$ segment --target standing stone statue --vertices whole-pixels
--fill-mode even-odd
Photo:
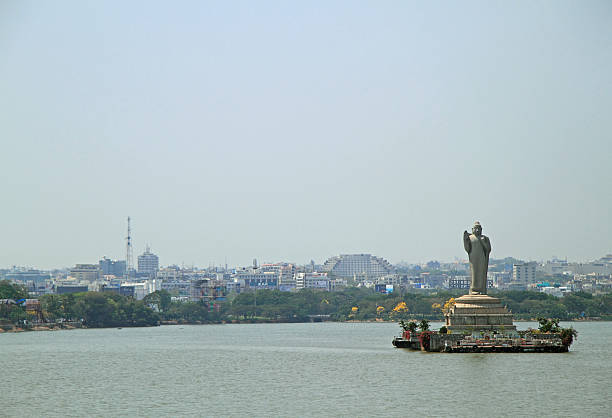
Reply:
[[[472,228],[472,235],[465,231],[463,235],[464,247],[469,256],[471,271],[471,284],[469,294],[476,294],[487,295],[487,279],[489,256],[491,249],[490,239],[482,234],[482,225],[477,221]]]

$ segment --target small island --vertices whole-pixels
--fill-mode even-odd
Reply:
[[[537,318],[540,324],[539,330],[518,331],[513,323],[512,313],[502,304],[500,299],[487,295],[487,276],[489,255],[491,251],[490,239],[482,234],[482,225],[476,221],[470,234],[464,230],[463,239],[464,247],[469,257],[471,276],[471,283],[469,294],[447,301],[442,309],[445,317],[445,325],[438,332],[430,331],[428,322],[424,320],[420,323],[399,321],[403,333],[392,342],[395,347],[427,351],[444,352],[567,352],[577,334],[573,328],[560,328],[558,319]]]

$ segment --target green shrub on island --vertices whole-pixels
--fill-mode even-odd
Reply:
[[[541,317],[537,319],[540,324],[538,330],[529,330],[533,333],[546,333],[559,334],[563,344],[569,347],[577,337],[578,333],[574,328],[564,328],[560,327],[559,323],[559,319],[554,318],[550,319]]]
[[[430,330],[430,326],[429,321],[427,321],[426,319],[422,319],[419,324],[419,329],[422,331],[420,332],[425,332]]]
[[[541,317],[538,317],[537,320],[539,323],[539,331],[543,333],[557,333],[561,331],[561,327],[559,325],[559,319],[549,319]]]
[[[571,327],[569,328],[562,328],[560,332],[560,336],[563,344],[569,347],[573,342],[576,337],[577,339],[578,331]]]

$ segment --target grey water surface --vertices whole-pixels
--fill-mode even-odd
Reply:
[[[612,322],[582,322],[570,324],[580,332],[569,353],[557,354],[532,353],[450,354],[416,352],[392,348],[391,341],[400,328],[394,323],[334,323],[167,326],[148,328],[93,329],[5,334],[0,335],[0,416],[420,416],[612,416]],[[521,330],[536,323],[517,323]]]

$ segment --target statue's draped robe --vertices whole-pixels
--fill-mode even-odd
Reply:
[[[465,250],[469,254],[469,258],[471,269],[471,279],[470,294],[487,294],[487,274],[488,270],[489,254],[491,250],[489,239],[484,236],[478,237],[471,233],[464,241]]]

